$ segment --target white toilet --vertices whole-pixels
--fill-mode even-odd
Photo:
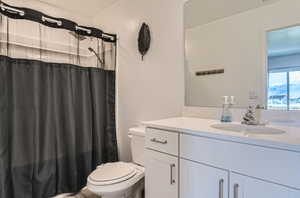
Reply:
[[[142,198],[143,194],[144,186],[144,174],[145,170],[144,165],[145,128],[141,127],[136,128],[131,128],[129,131],[129,136],[131,139],[131,149],[133,161],[132,163],[119,162],[111,163],[104,164],[97,167],[97,169],[90,174],[87,180],[87,186],[88,190],[95,194],[99,195],[103,198]]]

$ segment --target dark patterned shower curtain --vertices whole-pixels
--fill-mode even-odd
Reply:
[[[52,28],[47,25],[26,20],[17,20],[6,16],[1,13],[0,60],[0,198],[47,198],[64,192],[76,192],[86,185],[87,177],[99,164],[118,160],[117,151],[115,117],[115,44],[93,36],[83,36],[65,29]],[[97,56],[87,49],[92,47]]]

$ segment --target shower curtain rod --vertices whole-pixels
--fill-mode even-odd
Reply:
[[[117,39],[117,35],[115,34],[106,33],[99,29],[93,27],[81,26],[74,22],[70,20],[62,18],[58,18],[50,16],[38,11],[32,9],[12,6],[7,4],[2,1],[0,1],[0,13],[1,13],[6,16],[15,19],[24,19],[34,21],[47,26],[54,28],[66,29],[75,32],[80,35],[86,36],[90,36],[94,37],[99,38],[107,42],[109,42],[116,43]]]

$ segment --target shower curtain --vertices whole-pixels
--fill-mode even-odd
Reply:
[[[118,160],[117,151],[115,117],[115,66],[116,44],[97,37],[83,35],[63,28],[59,29],[43,24],[23,19],[15,19],[0,13],[0,136],[0,198],[47,198],[61,193],[78,191],[86,185],[87,176],[101,163],[110,162]],[[92,48],[95,53],[87,49]]]

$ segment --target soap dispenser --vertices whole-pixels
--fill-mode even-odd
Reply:
[[[230,99],[231,99],[229,102],[229,96],[224,96],[223,107],[221,119],[221,122],[232,122],[232,118],[231,107],[233,105],[234,101],[234,96],[231,96]]]

